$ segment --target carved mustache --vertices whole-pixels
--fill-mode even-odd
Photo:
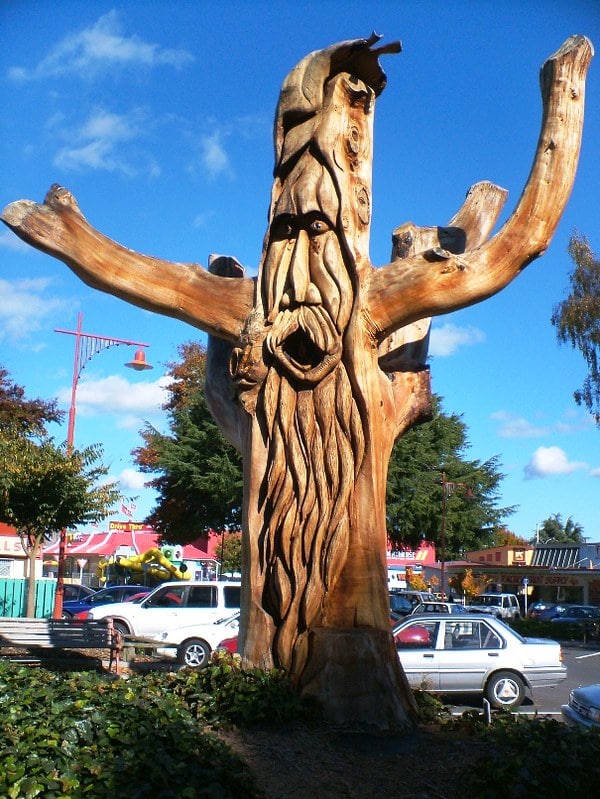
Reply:
[[[303,382],[316,383],[332,371],[340,360],[342,352],[342,343],[341,338],[328,312],[321,306],[299,306],[292,310],[286,310],[279,313],[265,340],[266,349],[292,376]]]

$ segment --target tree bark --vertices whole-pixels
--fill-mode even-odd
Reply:
[[[426,363],[430,318],[480,301],[499,291],[547,248],[571,191],[579,153],[583,118],[585,76],[593,51],[586,37],[572,36],[541,69],[544,121],[529,180],[513,214],[496,235],[489,239],[507,194],[489,182],[473,186],[460,210],[446,227],[421,228],[409,222],[394,231],[391,263],[376,270],[369,261],[373,108],[386,80],[377,58],[400,47],[373,49],[377,36],[310,53],[288,76],[281,91],[275,126],[276,165],[268,229],[257,280],[248,280],[235,258],[213,257],[208,270],[192,264],[176,264],[131,252],[92,229],[67,191],[53,185],[42,206],[23,200],[6,207],[2,219],[26,242],[60,259],[90,285],[148,309],[180,319],[209,333],[207,401],[227,438],[241,450],[244,461],[244,512],[241,647],[246,663],[287,668],[304,694],[317,696],[331,720],[390,728],[409,727],[417,712],[390,635],[386,572],[385,490],[389,455],[397,437],[430,415],[429,373]]]

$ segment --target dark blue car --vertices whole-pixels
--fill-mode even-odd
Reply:
[[[100,590],[90,595],[77,600],[67,600],[63,602],[63,618],[73,618],[77,614],[88,611],[97,606],[127,601],[131,597],[137,594],[145,594],[149,593],[151,589],[147,586],[126,584],[126,585],[111,586]]]

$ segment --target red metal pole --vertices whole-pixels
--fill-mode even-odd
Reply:
[[[69,412],[67,438],[67,453],[72,454],[74,441],[74,432],[76,409],[76,395],[79,376],[79,368],[81,348],[82,313],[79,311],[77,322],[74,362],[70,405]],[[60,531],[59,544],[57,579],[53,615],[53,619],[61,619],[63,610],[66,549],[67,530],[64,528]]]

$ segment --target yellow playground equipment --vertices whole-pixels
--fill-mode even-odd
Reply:
[[[190,579],[191,575],[188,571],[186,565],[181,562],[181,547],[174,547],[166,546],[161,549],[153,547],[138,555],[130,556],[112,556],[105,561],[99,562],[99,568],[103,571],[108,566],[114,564],[126,569],[137,572],[141,572],[157,580],[174,579],[185,580]]]

